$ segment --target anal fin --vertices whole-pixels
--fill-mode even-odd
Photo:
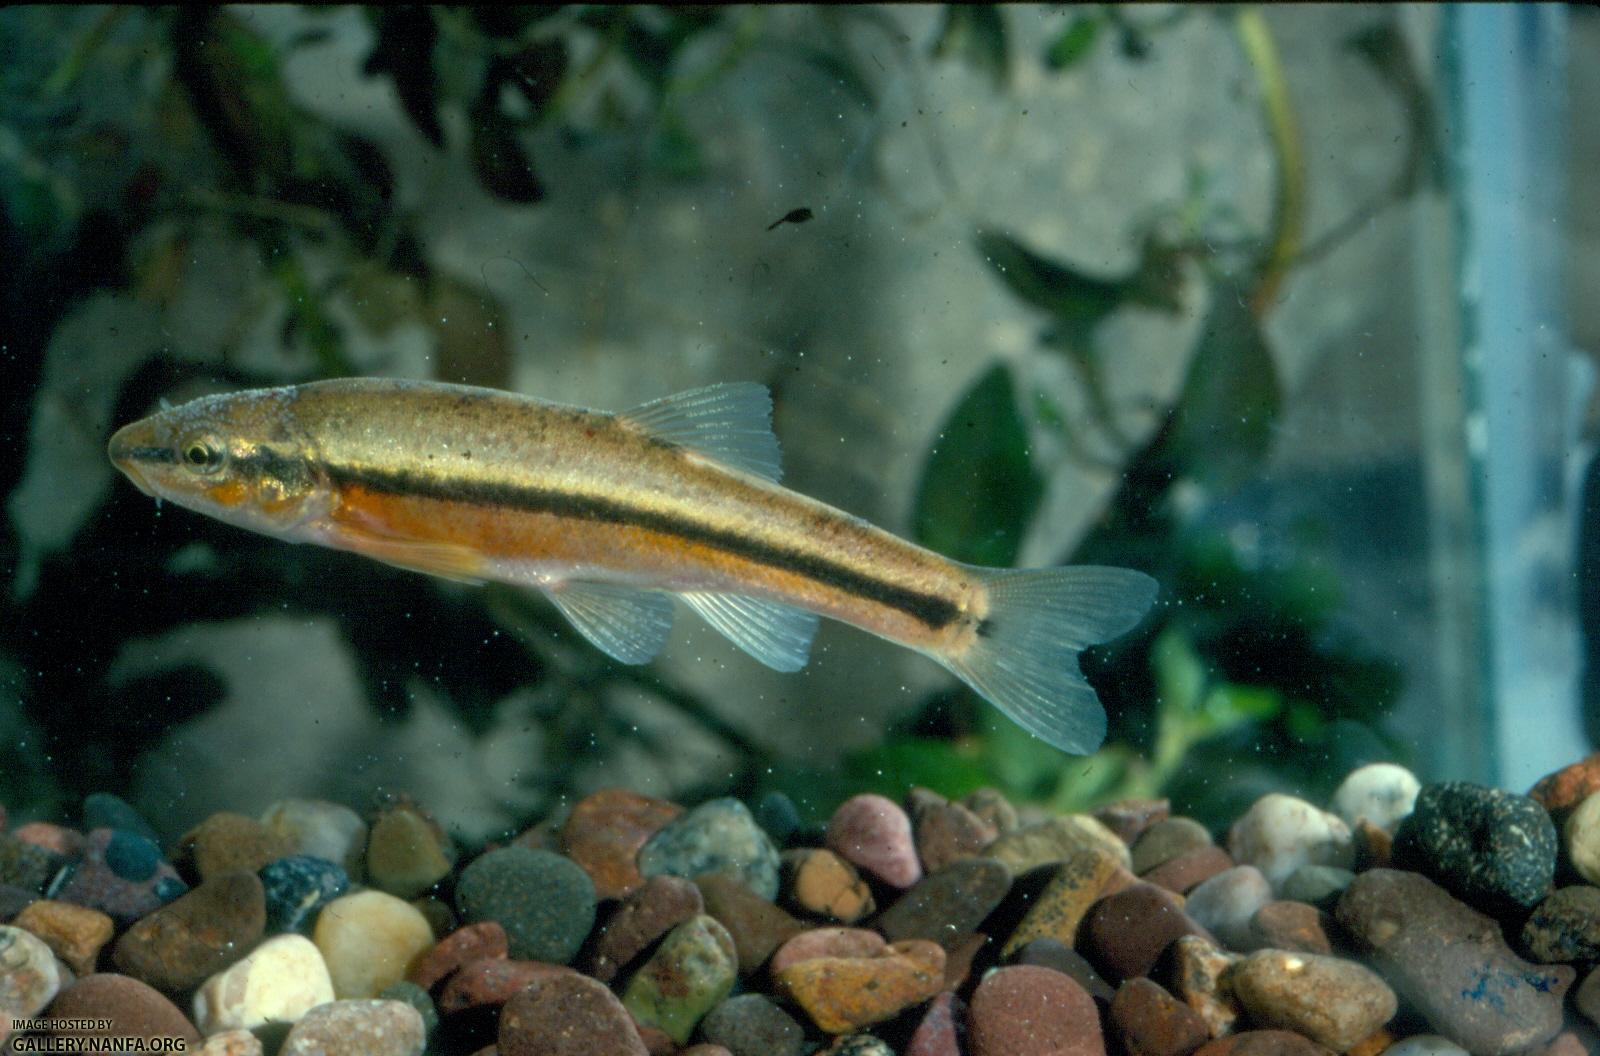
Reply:
[[[747,653],[769,667],[782,672],[798,671],[806,665],[819,620],[815,614],[784,604],[746,595],[705,592],[689,592],[678,596],[714,628]]]

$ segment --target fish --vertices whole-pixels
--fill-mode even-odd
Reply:
[[[1104,741],[1107,715],[1077,664],[1080,650],[1125,634],[1142,620],[1158,594],[1156,580],[1136,570],[1086,565],[1018,570],[959,563],[780,484],[780,456],[769,391],[757,382],[727,382],[667,396],[617,414],[557,404],[520,394],[439,382],[378,378],[345,378],[205,396],[123,426],[108,441],[108,458],[142,492],[235,526],[284,540],[350,551],[387,564],[465,583],[501,582],[540,590],[591,645],[623,664],[648,663],[668,642],[679,601],[761,664],[786,673],[806,666],[820,616],[840,621],[932,658],[1033,735],[1070,754],[1088,754]]]

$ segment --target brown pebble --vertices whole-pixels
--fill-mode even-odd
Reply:
[[[727,873],[712,873],[695,877],[694,882],[702,895],[705,912],[724,926],[734,939],[741,975],[749,975],[758,970],[781,944],[805,929],[805,925],[759,895]]]
[[[172,1001],[147,984],[125,975],[110,973],[98,973],[83,977],[59,994],[48,1010],[53,1019],[90,1020],[110,1020],[110,1029],[58,1031],[59,1035],[73,1038],[128,1037],[151,1039],[181,1038],[191,1048],[199,1046],[200,1037],[193,1025]]]
[[[1016,809],[1002,793],[992,787],[985,787],[974,791],[965,797],[960,803],[1002,835],[1019,827],[1020,820]]]
[[[1082,948],[1110,982],[1146,975],[1169,945],[1183,935],[1197,935],[1215,942],[1209,932],[1184,914],[1179,897],[1162,888],[1140,881],[1122,891],[1101,900],[1091,909],[1084,922]]]
[[[586,973],[607,984],[615,980],[620,972],[653,943],[675,927],[704,912],[704,902],[699,889],[693,882],[676,876],[659,875],[649,879],[625,898],[598,929],[585,965]]]
[[[640,1024],[635,1020],[635,1028],[648,1056],[677,1056],[678,1046],[674,1038],[664,1030],[654,1025]]]
[[[163,991],[174,993],[194,988],[246,955],[265,931],[265,900],[261,880],[252,872],[216,872],[190,892],[136,922],[115,944],[112,958],[119,969]]]
[[[534,961],[516,960],[491,956],[463,964],[450,976],[437,1000],[437,1008],[442,1015],[467,1009],[503,1005],[516,993],[535,981],[555,976],[578,974],[571,968]]]
[[[811,959],[823,957],[859,958],[877,956],[889,943],[879,932],[866,929],[839,927],[826,927],[807,930],[792,937],[775,952],[770,960],[769,971],[774,975],[792,965]]]
[[[1159,985],[1146,978],[1135,978],[1125,982],[1118,988],[1108,1010],[1108,1019],[1130,1056],[1187,1056],[1212,1038],[1202,1017]]]
[[[1016,952],[1013,963],[1049,968],[1067,975],[1080,985],[1098,1002],[1110,1003],[1114,995],[1114,991],[1083,956],[1060,941],[1048,938],[1040,938],[1031,941]]]
[[[1098,1012],[1091,997],[1070,978],[1045,967],[1012,966],[996,970],[985,977],[972,996],[969,1014],[971,1056],[1103,1056],[1105,1048]]]
[[[508,957],[508,939],[499,922],[490,920],[464,926],[449,933],[414,962],[406,975],[409,981],[425,990],[430,990],[465,964],[482,959],[503,958]]]
[[[874,911],[875,904],[870,888],[852,864],[826,848],[803,848],[783,853],[782,857],[784,873],[784,888],[792,905],[804,912],[852,925]]]
[[[1185,936],[1178,939],[1170,949],[1169,989],[1204,1020],[1212,1037],[1217,1038],[1229,1033],[1243,1012],[1234,994],[1224,981],[1227,971],[1243,958],[1218,947],[1215,943],[1196,936]]]
[[[12,921],[14,925],[30,932],[45,942],[59,958],[79,976],[89,975],[95,971],[100,951],[113,936],[114,924],[110,917],[100,911],[68,903],[41,899],[26,906]]]
[[[1249,933],[1255,948],[1262,949],[1269,948],[1319,954],[1331,954],[1332,948],[1327,932],[1332,919],[1307,903],[1279,899],[1262,906],[1252,917],[1249,924]]]
[[[777,991],[800,1006],[822,1031],[835,1035],[893,1018],[900,1012],[935,996],[943,987],[945,956],[943,949],[931,941],[914,939],[889,945],[870,957],[813,957],[785,966],[774,973]]]
[[[78,831],[48,822],[37,821],[23,824],[9,834],[17,841],[37,846],[69,858],[75,858],[83,855],[86,845],[86,837]]]
[[[1353,831],[1353,840],[1356,859],[1354,867],[1356,871],[1391,867],[1394,836],[1390,831],[1363,817],[1358,819]]]
[[[1533,785],[1528,795],[1546,807],[1558,828],[1563,825],[1567,816],[1590,795],[1600,791],[1600,752],[1596,752],[1577,762],[1545,776]]]
[[[1294,1032],[1278,1030],[1252,1030],[1213,1040],[1195,1051],[1195,1056],[1333,1056],[1332,1051]]]
[[[1140,879],[1183,895],[1202,882],[1234,866],[1235,862],[1223,848],[1213,845],[1206,845],[1183,853],[1143,873]]]
[[[973,965],[982,954],[992,958],[996,952],[994,940],[983,932],[969,932],[947,940],[941,944],[946,951],[944,990],[958,990],[964,986],[972,972]]]
[[[1166,799],[1124,799],[1094,810],[1092,815],[1120,837],[1125,843],[1132,844],[1143,831],[1152,825],[1170,816],[1170,801]]]
[[[957,861],[976,856],[998,836],[998,829],[962,804],[950,802],[928,789],[913,789],[907,800],[907,808],[912,820],[913,841],[926,872],[935,872]]]
[[[594,881],[597,897],[604,899],[620,899],[642,885],[644,880],[636,864],[639,849],[663,827],[682,813],[682,808],[675,804],[618,788],[609,788],[593,794],[576,803],[561,830],[563,852],[583,868]]]
[[[700,1043],[678,1051],[678,1056],[734,1056],[729,1050],[721,1045],[706,1043]]]
[[[650,1056],[627,1010],[605,984],[573,972],[535,980],[508,1000],[500,1014],[498,1044],[500,1056]]]
[[[257,872],[263,865],[294,853],[289,840],[255,819],[237,813],[219,812],[211,815],[179,840],[178,856],[189,864],[201,881],[228,872]]]
[[[1380,1029],[1363,1039],[1346,1052],[1346,1056],[1377,1056],[1395,1043],[1398,1039],[1386,1029]]]

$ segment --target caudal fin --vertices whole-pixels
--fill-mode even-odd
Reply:
[[[1097,749],[1106,737],[1107,719],[1096,693],[1081,674],[1077,656],[1082,649],[1120,636],[1142,621],[1157,593],[1157,581],[1138,571],[1111,567],[1071,566],[1030,570],[970,568],[988,591],[989,610],[968,647],[958,655],[938,657],[950,670],[1027,731],[1068,753],[1087,754]]]

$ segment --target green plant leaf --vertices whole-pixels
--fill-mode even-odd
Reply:
[[[364,65],[366,75],[386,74],[391,78],[403,109],[421,133],[437,148],[444,145],[443,131],[438,119],[437,81],[433,65],[434,48],[438,37],[438,28],[431,10],[421,6],[398,5],[393,7],[367,9],[368,18],[373,21],[377,40]]]
[[[917,496],[914,520],[917,540],[952,559],[988,566],[1010,566],[1014,561],[1027,528],[1042,498],[1044,482],[1032,465],[1027,428],[1017,407],[1011,370],[1002,363],[990,369],[967,392],[944,425],[925,465]]]
[[[980,230],[976,236],[977,247],[986,262],[1013,293],[1027,304],[1051,315],[1066,342],[1081,341],[1102,319],[1122,303],[1126,295],[1123,282],[1092,277],[1039,254],[1008,234],[991,230]]]
[[[998,7],[987,5],[948,4],[944,8],[944,19],[933,46],[933,54],[939,58],[957,57],[989,76],[997,88],[1004,88],[1009,76],[1010,58],[1008,37],[1002,13]]]
[[[1094,14],[1079,14],[1047,48],[1044,59],[1046,67],[1055,71],[1064,70],[1080,62],[1091,53],[1103,24],[1102,18]]]

